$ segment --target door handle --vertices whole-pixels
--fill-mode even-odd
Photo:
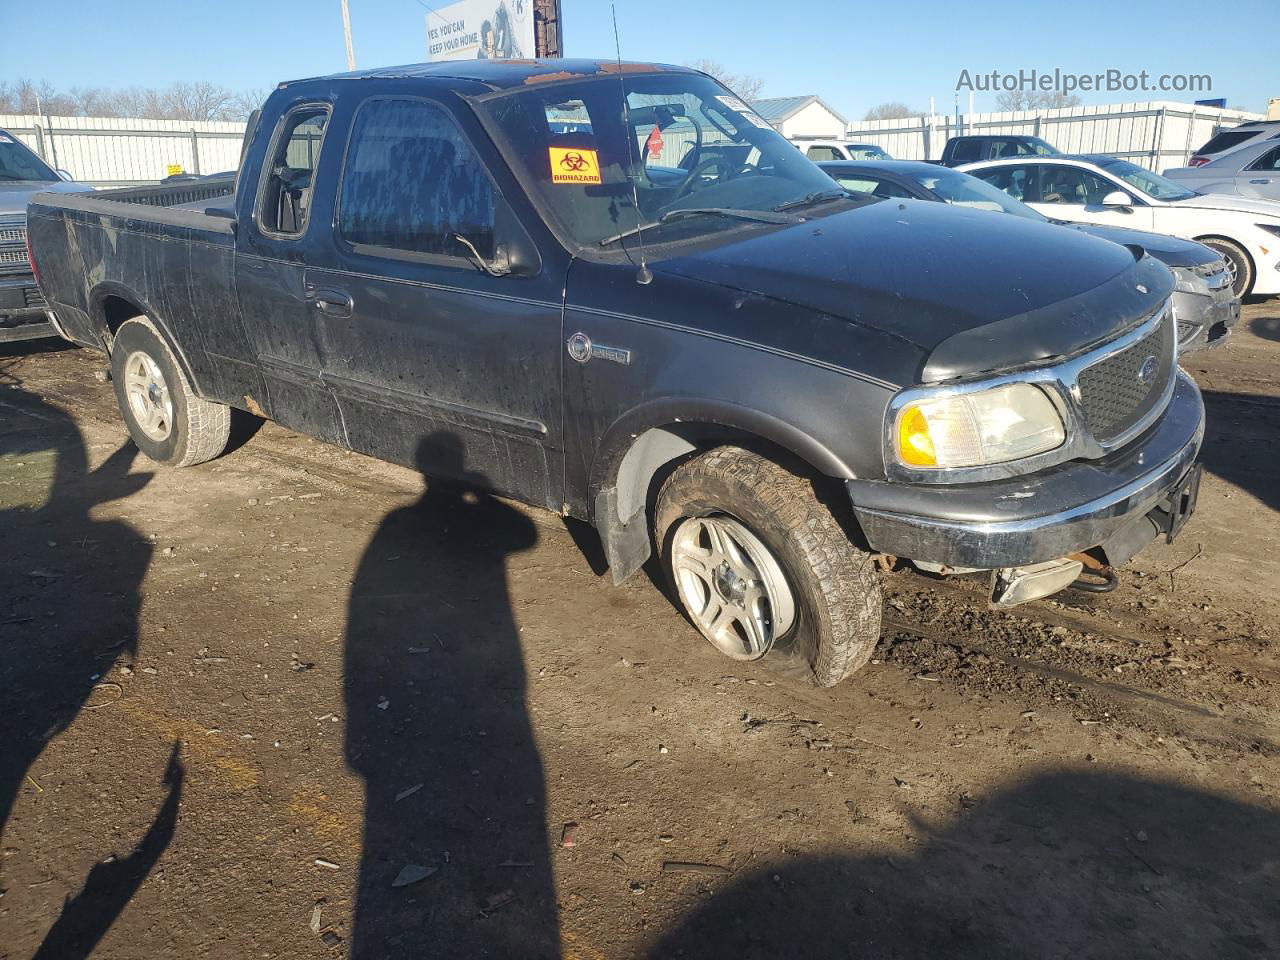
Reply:
[[[1251,184],[1256,184],[1263,185],[1271,183],[1271,178],[1261,178],[1259,179],[1252,179],[1248,182]]]
[[[348,318],[353,314],[354,302],[350,295],[340,290],[308,287],[305,292],[306,299],[320,312],[328,316],[338,318]]]

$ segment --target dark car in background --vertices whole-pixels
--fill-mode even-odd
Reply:
[[[1185,353],[1222,343],[1240,316],[1240,299],[1233,291],[1228,266],[1220,254],[1199,242],[1116,226],[1068,223],[1051,219],[990,184],[968,174],[919,161],[889,161],[881,162],[831,162],[818,165],[844,188],[884,198],[907,197],[999,212],[1055,224],[1125,245],[1137,245],[1170,268],[1176,279],[1173,307],[1178,327],[1179,351]]]
[[[51,336],[56,333],[46,316],[45,303],[34,278],[27,251],[26,211],[28,200],[37,193],[90,191],[92,186],[72,182],[51,167],[11,133],[0,129],[0,343]]]
[[[1029,155],[1052,155],[1061,152],[1039,137],[1016,135],[961,135],[950,137],[944,147],[939,164],[950,167],[977,161]]]

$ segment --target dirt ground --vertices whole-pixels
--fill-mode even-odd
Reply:
[[[1280,299],[1252,305],[1227,348],[1185,362],[1204,390],[1210,416],[1200,508],[1175,544],[1148,547],[1109,595],[1066,594],[1005,613],[989,612],[972,586],[892,573],[882,643],[871,666],[836,690],[814,690],[769,667],[724,660],[684,622],[650,576],[613,588],[585,531],[548,513],[425,484],[417,475],[265,425],[216,462],[179,472],[154,468],[128,444],[98,358],[88,351],[24,346],[0,352],[0,959],[32,958],[629,957],[1086,957],[1235,958],[1280,956]]]

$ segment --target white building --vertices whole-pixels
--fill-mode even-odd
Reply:
[[[770,123],[786,138],[843,139],[849,123],[843,117],[815,95],[755,100],[751,105],[759,115]]]

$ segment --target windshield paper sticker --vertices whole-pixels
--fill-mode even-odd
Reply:
[[[601,184],[601,177],[597,151],[592,149],[549,147],[549,157],[553,184]]]
[[[719,95],[715,98],[727,108],[741,114],[750,123],[761,129],[772,129],[771,125],[752,110],[748,105],[738,98],[733,96]]]
[[[3,134],[0,134],[0,143],[9,144],[14,142],[11,138]]]

